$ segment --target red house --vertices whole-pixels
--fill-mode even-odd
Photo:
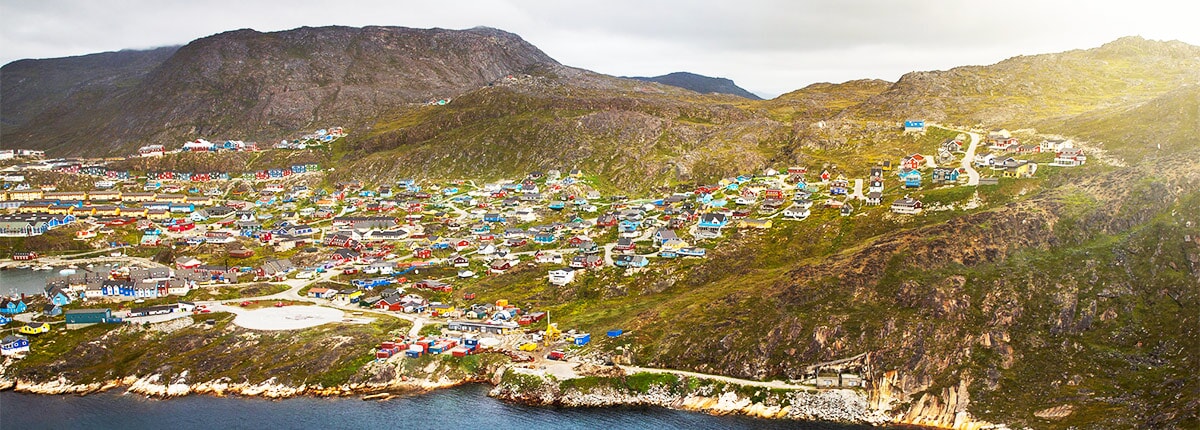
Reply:
[[[902,169],[912,170],[916,170],[924,167],[925,163],[925,157],[920,154],[913,154],[903,159],[900,164]]]
[[[37,252],[29,251],[24,252],[17,252],[13,254],[12,259],[15,260],[36,260],[39,256]]]
[[[783,191],[780,189],[767,189],[764,193],[764,198],[769,199],[783,199]]]
[[[414,258],[425,259],[432,258],[432,249],[422,247],[414,250],[413,254]]]

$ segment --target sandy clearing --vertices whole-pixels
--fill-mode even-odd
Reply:
[[[264,308],[239,312],[233,323],[244,328],[259,330],[294,330],[312,327],[332,322],[341,322],[345,314],[340,310],[316,306],[286,306],[277,308]]]

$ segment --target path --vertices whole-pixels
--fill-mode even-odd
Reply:
[[[980,177],[979,173],[974,169],[972,164],[981,138],[979,133],[968,131],[955,129],[940,125],[932,125],[946,130],[969,134],[970,138],[970,142],[961,162],[961,167],[967,171],[968,179],[967,186],[978,186]]]
[[[862,192],[863,186],[863,179],[859,178],[854,180],[854,184],[853,193],[848,197],[851,199],[865,200],[865,196]]]
[[[628,373],[662,373],[693,377],[701,379],[706,379],[747,386],[751,386],[775,389],[800,390],[808,390],[816,388],[815,386],[793,384],[781,381],[759,381],[742,379],[724,376],[698,373],[679,370],[669,369],[648,368],[632,366],[619,366]]]

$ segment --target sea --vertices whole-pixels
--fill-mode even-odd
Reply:
[[[406,428],[559,430],[586,429],[690,429],[843,429],[866,428],[842,424],[758,419],[739,416],[719,416],[653,407],[578,408],[535,407],[501,401],[487,396],[488,385],[473,384],[381,401],[364,401],[358,398],[326,398],[304,397],[276,400],[247,397],[216,397],[199,395],[168,399],[153,399],[117,391],[88,395],[37,395],[6,391],[0,392],[0,430],[44,429],[130,430],[195,429],[379,429]],[[0,270],[0,289],[6,297],[11,293],[40,294],[46,277],[57,275],[57,271]]]
[[[0,270],[0,295],[5,297],[25,295],[39,295],[43,294],[46,279],[51,277],[58,276],[62,266],[52,270],[36,271],[28,269],[10,269]]]
[[[736,416],[718,416],[653,407],[579,408],[534,407],[505,402],[486,396],[489,386],[474,384],[382,401],[366,401],[355,398],[321,398],[303,397],[281,400],[232,397],[193,396],[160,400],[137,395],[111,392],[81,396],[55,396],[0,392],[0,416],[5,430],[40,429],[134,430],[191,429],[387,429],[399,428],[563,430],[584,429],[690,429],[844,429],[867,428],[841,424],[758,419]]]

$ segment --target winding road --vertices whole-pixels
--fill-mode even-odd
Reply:
[[[978,133],[965,130],[960,130],[935,124],[930,125],[950,131],[968,134],[970,137],[970,142],[961,162],[961,167],[967,171],[968,179],[967,186],[978,186],[980,178],[979,173],[973,168],[972,164],[981,138]]]
[[[751,386],[774,389],[799,390],[805,390],[814,389],[817,387],[806,385],[800,385],[779,381],[759,381],[735,378],[726,376],[706,374],[670,369],[648,368],[623,365],[619,367],[623,369],[628,373],[649,373],[672,374],[681,376],[685,376],[747,386]]]

